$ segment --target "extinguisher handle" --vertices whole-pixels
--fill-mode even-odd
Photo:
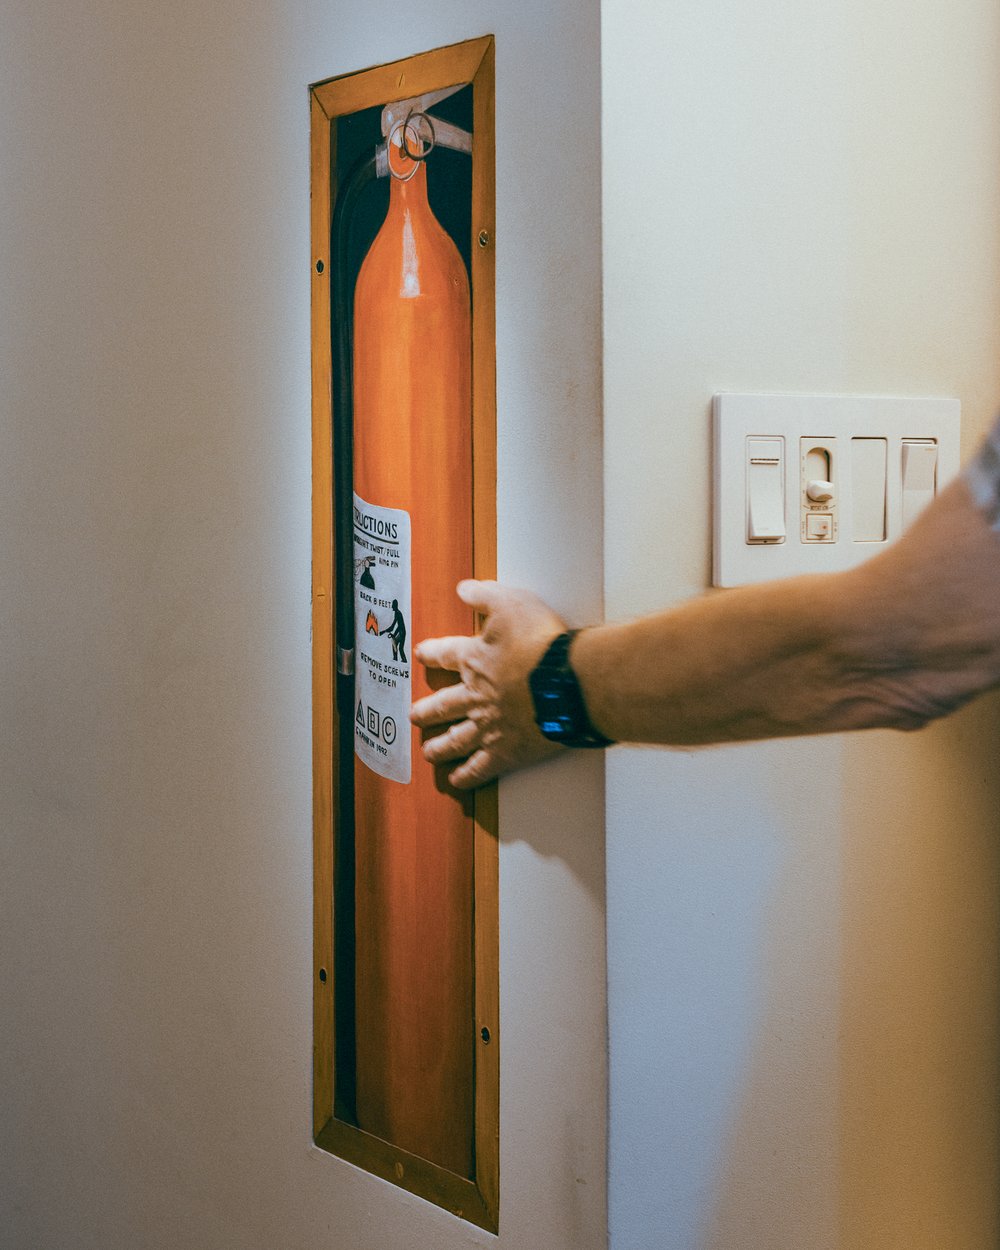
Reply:
[[[469,84],[461,83],[417,96],[408,97],[389,103],[383,108],[381,120],[382,136],[387,139],[394,129],[414,114],[424,114],[432,107],[460,91]]]

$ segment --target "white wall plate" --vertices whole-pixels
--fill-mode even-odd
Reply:
[[[894,541],[924,505],[955,476],[959,467],[960,403],[957,399],[724,393],[714,396],[714,490],[713,585],[732,586],[811,572],[828,572],[853,567]]]

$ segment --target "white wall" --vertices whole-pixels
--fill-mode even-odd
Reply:
[[[12,1250],[261,1249],[411,1250],[493,1244],[487,1235],[310,1147],[311,856],[308,82],[491,31],[498,38],[498,325],[501,568],[506,577],[548,589],[565,612],[590,620],[601,606],[598,4],[445,0],[423,7],[300,0],[154,4],[0,0],[0,301],[2,666],[0,670],[0,998],[0,1241]],[[605,1066],[603,790],[599,764],[583,760],[508,784],[502,793],[502,1247],[576,1250],[605,1245]]]
[[[501,570],[583,622],[600,611],[600,324],[597,4],[439,0],[432,11],[302,0],[132,6],[0,0],[0,475],[0,938],[4,1027],[0,1031],[0,1227],[12,1248],[473,1247],[491,1239],[309,1147],[310,887],[307,82],[490,30],[498,34],[498,230]],[[988,702],[917,738],[820,741],[698,753],[614,752],[610,762],[611,1200],[615,1250],[719,1247],[977,1249],[997,1241],[996,705]],[[991,0],[848,3],[604,3],[608,613],[627,615],[701,590],[708,570],[708,397],[722,387],[951,393],[963,398],[968,448],[1000,395],[997,12]],[[601,1247],[604,1235],[603,880],[598,764],[581,759],[509,782],[502,791],[503,1247]]]
[[[915,738],[877,735],[698,752],[614,751],[607,773],[612,1246],[617,1250],[941,1250],[982,1250],[997,1243],[997,704],[991,700]],[[704,589],[709,578],[709,399],[719,389],[959,395],[968,451],[1000,402],[1000,15],[993,0],[854,0],[833,6],[814,0],[679,0],[669,5],[608,0],[603,3],[607,616],[643,612]]]

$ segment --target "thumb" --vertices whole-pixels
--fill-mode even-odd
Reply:
[[[481,614],[488,615],[499,605],[503,597],[503,588],[497,581],[484,581],[468,579],[460,582],[457,587],[458,597],[465,603]]]

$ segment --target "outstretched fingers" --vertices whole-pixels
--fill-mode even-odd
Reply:
[[[435,765],[459,759],[465,760],[479,744],[479,729],[472,721],[466,720],[452,725],[442,733],[428,739],[423,745],[423,756],[429,762]]]
[[[474,789],[497,777],[503,769],[488,748],[480,748],[449,774],[448,781],[456,789],[461,790]]]
[[[410,713],[411,722],[419,728],[428,728],[465,718],[473,707],[475,701],[468,687],[462,683],[445,687],[415,702]]]
[[[491,581],[469,579],[458,582],[457,591],[458,597],[465,603],[476,611],[484,615],[489,615],[500,604],[505,594],[504,588],[497,581]]]
[[[410,719],[416,727],[434,735],[425,739],[421,752],[429,763],[450,768],[448,780],[458,790],[476,789],[506,772],[545,759],[559,750],[539,735],[532,718],[527,681],[528,672],[547,643],[566,626],[548,606],[530,592],[510,589],[495,581],[467,580],[458,583],[457,596],[484,620],[482,633],[472,636],[429,638],[415,647],[414,658],[428,669],[459,674],[461,682],[438,689],[414,703]]]
[[[416,660],[429,668],[458,672],[475,645],[475,638],[460,636],[446,636],[446,637],[427,639],[417,645],[414,652]]]

